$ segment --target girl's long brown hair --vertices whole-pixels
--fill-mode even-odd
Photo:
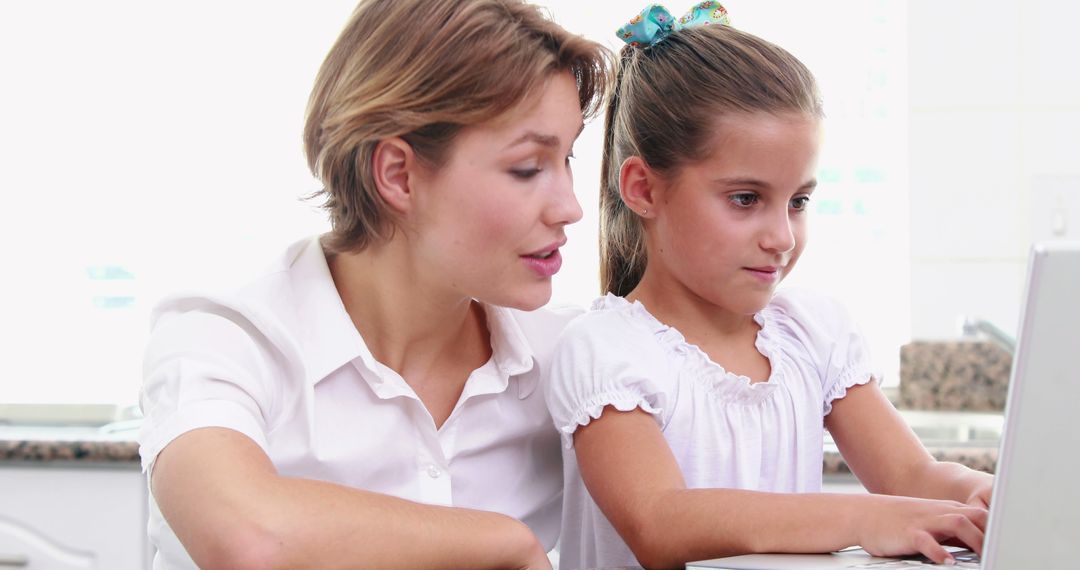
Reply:
[[[709,154],[708,143],[715,138],[716,119],[724,114],[761,112],[778,113],[794,111],[817,117],[824,115],[815,79],[806,67],[787,51],[757,37],[727,26],[713,25],[678,30],[651,48],[624,47],[620,52],[614,88],[610,91],[606,113],[600,195],[600,228],[601,290],[625,297],[640,281],[647,263],[644,232],[640,219],[621,199],[619,188],[620,169],[625,159],[639,155],[653,172],[671,178],[680,166],[703,159]]]

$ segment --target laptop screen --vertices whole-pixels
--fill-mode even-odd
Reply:
[[[1055,567],[1069,559],[1070,545],[1080,534],[1080,486],[1076,483],[1080,468],[1080,243],[1050,242],[1034,245],[1029,258],[1026,289],[1006,409],[1006,416],[983,558],[985,568],[1016,568]]]

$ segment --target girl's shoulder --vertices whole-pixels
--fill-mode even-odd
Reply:
[[[585,313],[585,309],[579,305],[569,304],[550,304],[538,309],[527,311],[508,308],[504,309],[524,332],[525,336],[531,340],[538,338],[554,339],[564,330],[571,321]]]
[[[786,288],[776,292],[768,304],[761,312],[763,320],[781,329],[801,336],[806,335],[816,336],[823,335],[829,336],[850,331],[855,325],[846,307],[838,300],[828,295],[816,291],[798,288]]]
[[[573,319],[562,333],[559,340],[559,347],[565,349],[569,347],[589,347],[597,353],[622,354],[648,354],[655,357],[655,351],[662,349],[662,338],[665,331],[669,328],[660,323],[638,302],[632,302],[622,297],[612,294],[608,294],[595,300],[587,311]]]
[[[840,364],[858,355],[865,355],[864,345],[865,341],[857,324],[843,304],[831,296],[818,292],[794,288],[786,288],[775,294],[768,306],[759,313],[759,321],[762,326],[762,334],[776,350],[799,360],[806,360],[821,372],[832,365]]]

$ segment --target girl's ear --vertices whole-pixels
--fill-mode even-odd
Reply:
[[[655,205],[657,197],[655,193],[656,185],[656,176],[640,156],[631,156],[622,163],[620,171],[620,195],[625,204],[640,217],[648,219],[655,215]]]
[[[414,195],[410,186],[410,171],[416,163],[415,155],[410,145],[402,139],[397,137],[392,137],[380,141],[375,148],[372,159],[372,173],[376,189],[385,202],[398,214],[406,214],[413,207]]]

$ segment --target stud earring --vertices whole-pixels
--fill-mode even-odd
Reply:
[[[643,209],[642,211],[642,215],[647,215],[648,211],[647,209]]]

